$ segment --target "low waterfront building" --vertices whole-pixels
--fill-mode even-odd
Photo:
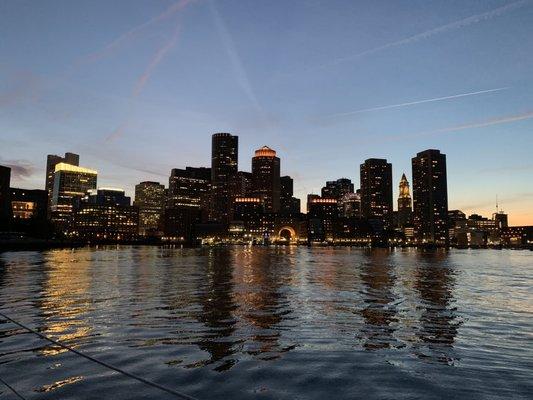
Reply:
[[[526,247],[533,248],[533,226],[515,226],[513,227],[507,227],[502,229],[501,237],[503,246],[510,247],[515,247],[519,248]]]
[[[130,199],[122,189],[103,188],[96,190],[89,190],[81,200],[79,207],[75,212],[69,233],[73,238],[90,241],[99,241],[124,242],[136,240],[138,237],[138,226],[139,216],[138,209],[130,204]]]
[[[14,220],[45,220],[47,215],[47,208],[48,196],[46,190],[34,189],[29,189],[11,188],[11,199],[12,215]]]

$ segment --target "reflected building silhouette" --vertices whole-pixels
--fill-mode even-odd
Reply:
[[[235,347],[240,342],[234,337],[237,321],[234,314],[237,307],[233,297],[234,286],[233,279],[233,272],[234,268],[231,249],[225,248],[214,248],[209,250],[206,269],[205,284],[201,291],[199,300],[202,308],[196,318],[209,329],[197,343],[200,349],[208,352],[211,358],[204,364],[221,363],[213,369],[220,372],[230,369],[237,361],[237,357],[229,357],[237,351]]]
[[[415,354],[420,358],[440,363],[453,364],[456,358],[453,347],[461,322],[458,317],[454,304],[453,291],[455,284],[455,271],[446,263],[447,253],[442,251],[427,253],[420,253],[419,257],[422,261],[417,267],[415,288],[419,296],[419,303],[422,308],[417,333],[418,342],[415,346]]]
[[[291,259],[285,254],[295,250],[290,248],[279,249],[280,253],[253,248],[235,251],[235,281],[239,289],[235,294],[239,309],[239,315],[247,327],[252,329],[249,339],[252,342],[247,342],[243,351],[264,360],[276,359],[283,353],[291,350],[295,347],[292,343],[285,346],[280,343],[281,335],[279,324],[288,318],[291,313],[287,297],[280,290],[290,279],[290,266],[283,264]]]
[[[393,291],[396,280],[396,276],[392,266],[389,262],[389,250],[381,249],[376,249],[367,253],[367,261],[361,267],[361,279],[363,287],[362,293],[363,297],[364,307],[360,312],[364,320],[364,325],[361,329],[360,335],[363,342],[363,347],[368,350],[374,350],[398,347],[399,343],[393,335],[396,330],[395,324],[398,322],[396,304],[396,296]]]

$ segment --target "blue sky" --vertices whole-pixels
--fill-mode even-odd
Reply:
[[[228,131],[240,136],[240,170],[250,170],[252,151],[265,144],[277,150],[282,162],[282,173],[294,176],[296,195],[304,200],[306,193],[318,192],[325,181],[347,176],[359,185],[359,163],[370,157],[387,158],[393,165],[395,195],[403,171],[411,178],[410,158],[425,148],[437,148],[447,154],[450,208],[491,215],[497,195],[513,224],[533,224],[533,28],[533,0],[517,1],[490,0],[304,1],[165,0],[91,1],[54,0],[42,1],[8,0],[0,2],[0,163],[14,166],[14,185],[31,188],[44,187],[45,155],[72,151],[81,154],[81,165],[99,170],[99,185],[124,187],[131,195],[134,185],[143,180],[167,181],[171,167],[210,165],[210,137],[213,132]]]

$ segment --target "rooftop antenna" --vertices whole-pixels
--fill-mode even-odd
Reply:
[[[499,211],[498,199],[498,195],[496,193],[496,213],[500,212]]]

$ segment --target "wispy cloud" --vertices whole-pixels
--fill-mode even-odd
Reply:
[[[35,173],[37,169],[35,165],[29,161],[23,160],[0,160],[0,163],[3,165],[11,168],[11,174],[13,178],[23,180],[30,177]]]
[[[41,84],[40,79],[32,73],[28,71],[17,71],[10,74],[8,74],[4,81],[6,89],[5,91],[0,92],[0,107],[5,107],[13,105],[26,100],[35,101],[38,99],[38,94]]]
[[[357,114],[382,110],[398,108],[410,106],[427,103],[436,102],[460,98],[464,97],[473,96],[489,93],[502,91],[510,89],[508,87],[499,88],[477,91],[464,93],[453,95],[420,100],[376,107],[361,109],[353,111],[333,114],[326,117],[327,118],[340,117],[353,115]]]
[[[158,15],[124,33],[106,45],[100,50],[84,57],[79,61],[94,61],[113,51],[115,49],[124,43],[138,35],[140,32],[149,27],[164,20],[169,18],[184,8],[190,3],[191,3],[197,0],[181,0],[174,3],[164,11]]]
[[[505,116],[501,116],[481,121],[462,124],[438,129],[419,133],[417,134],[411,135],[411,137],[425,136],[429,136],[444,133],[472,129],[485,127],[502,124],[518,121],[525,120],[533,118],[533,111],[528,111],[523,113]]]
[[[247,73],[244,67],[241,59],[235,47],[235,45],[230,33],[227,28],[226,24],[222,18],[213,0],[210,0],[209,4],[218,33],[224,47],[228,55],[237,83],[257,111],[264,113],[248,77]]]
[[[164,44],[161,48],[159,48],[150,61],[147,67],[137,81],[133,91],[133,97],[137,97],[140,93],[151,76],[158,64],[162,61],[169,51],[176,43],[179,36],[180,26],[177,24],[170,38]]]
[[[388,49],[410,44],[423,40],[425,40],[437,35],[450,32],[475,24],[498,17],[508,12],[526,6],[532,2],[529,0],[521,0],[497,8],[440,26],[414,35],[354,54],[336,58],[326,63],[316,66],[310,69],[320,69],[336,65],[362,57],[380,52]]]
[[[149,62],[146,68],[137,80],[134,86],[130,100],[131,100],[139,96],[156,68],[162,61],[168,53],[175,45],[179,36],[180,26],[177,24],[172,34],[166,42],[158,49]],[[115,140],[124,135],[126,129],[130,122],[127,120],[122,123],[110,134],[106,137],[106,141],[110,141]]]

